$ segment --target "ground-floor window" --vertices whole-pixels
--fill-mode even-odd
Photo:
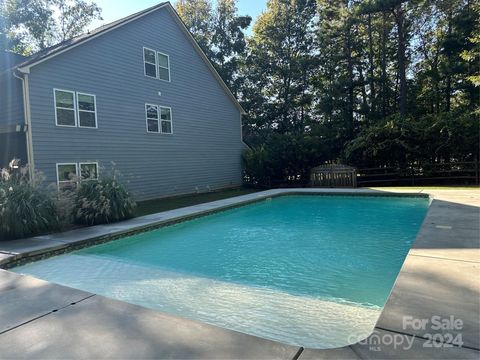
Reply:
[[[57,179],[57,184],[60,189],[68,188],[74,186],[80,181],[91,180],[98,180],[98,162],[82,162],[80,163],[56,163]]]
[[[81,180],[97,180],[98,178],[98,163],[94,162],[90,162],[88,163],[79,163]]]
[[[59,188],[63,188],[72,186],[77,182],[78,174],[78,168],[76,163],[56,163],[57,173],[57,183]]]

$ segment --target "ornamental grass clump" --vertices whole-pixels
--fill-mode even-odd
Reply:
[[[133,217],[134,211],[136,204],[126,189],[118,180],[116,175],[96,180],[82,181],[79,185],[75,195],[74,210],[73,214],[74,220],[77,224],[92,225],[116,222]]]
[[[7,169],[1,169],[0,180],[0,240],[7,240],[27,237],[49,232],[58,229],[59,223],[55,204],[48,193],[39,190],[40,174],[35,174],[36,182],[29,181],[27,167],[20,167],[17,160],[13,160]]]

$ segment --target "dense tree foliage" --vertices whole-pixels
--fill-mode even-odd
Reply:
[[[274,183],[292,180],[305,180],[310,167],[326,162],[344,162],[357,166],[394,166],[403,167],[416,164],[468,161],[478,158],[479,141],[480,53],[480,1],[471,0],[269,0],[265,9],[247,33],[251,20],[249,16],[237,14],[236,0],[178,0],[175,5],[177,11],[219,73],[241,102],[248,114],[244,118],[244,139],[252,147],[245,155],[246,175],[259,183]],[[0,0],[0,44],[8,49],[27,54],[71,37],[83,31],[101,13],[97,5],[82,0]]]
[[[239,70],[240,65],[239,61],[244,53],[246,48],[246,41],[244,31],[250,24],[251,20],[251,16],[239,16],[237,12],[235,0],[220,0],[216,1],[216,7],[212,6],[211,2],[207,0],[179,0],[176,4],[176,9],[187,27],[194,36],[202,49],[210,59],[217,70],[234,94],[238,95],[239,86],[244,81]]]
[[[404,166],[415,164],[476,160],[479,147],[479,99],[480,31],[479,26],[480,4],[476,0],[269,0],[266,9],[256,21],[246,47],[231,55],[237,57],[236,75],[244,81],[235,89],[249,115],[244,117],[244,136],[251,149],[245,154],[246,174],[253,182],[266,184],[306,179],[310,167],[325,162],[343,161],[356,166]],[[209,50],[218,47],[218,41],[212,34],[214,10],[208,0],[185,0],[176,5],[189,2],[189,16],[183,11],[179,12],[188,24],[201,16],[205,23],[200,33],[191,25],[190,30],[201,40],[207,34],[206,52],[215,61]],[[220,72],[228,84],[230,74]]]
[[[44,49],[80,34],[96,19],[100,19],[101,9],[94,3],[90,3],[83,0],[0,0],[0,49],[4,48],[25,55]]]

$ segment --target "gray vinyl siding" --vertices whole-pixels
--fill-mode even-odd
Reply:
[[[56,163],[98,161],[104,175],[114,162],[138,200],[239,185],[241,184],[241,153],[243,146],[241,139],[240,113],[169,13],[167,9],[161,9],[59,55],[32,68],[30,76],[30,95],[35,167],[44,173],[48,182],[56,182]],[[96,94],[98,129],[56,127],[55,122],[53,88]],[[173,134],[146,133],[145,102],[172,107],[173,125]],[[144,76],[143,46],[168,54],[171,66],[171,83]]]

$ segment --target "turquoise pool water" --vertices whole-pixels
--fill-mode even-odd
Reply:
[[[311,348],[326,348],[346,345],[371,332],[385,303],[406,255],[425,216],[429,203],[427,198],[389,197],[292,195],[270,199],[107,243],[18,267],[14,271],[80,289],[262,337]]]

